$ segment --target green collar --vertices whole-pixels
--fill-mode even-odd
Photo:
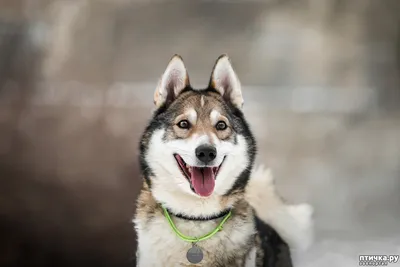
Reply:
[[[167,219],[172,229],[176,234],[178,237],[185,241],[193,243],[196,243],[210,238],[223,229],[223,224],[229,219],[231,215],[231,211],[227,214],[215,229],[207,234],[198,238],[186,236],[179,231],[176,227],[169,214],[167,210],[164,206],[162,206],[165,216]]]

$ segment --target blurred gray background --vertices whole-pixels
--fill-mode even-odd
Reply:
[[[308,202],[315,206],[317,241],[309,251],[296,256],[296,266],[337,267],[358,266],[358,254],[400,254],[400,0],[291,0],[233,1],[45,0],[0,0],[0,266],[134,266],[135,237],[131,220],[140,183],[137,162],[138,138],[151,114],[153,90],[171,55],[178,53],[183,57],[194,86],[201,87],[207,84],[213,63],[221,53],[228,53],[243,85],[245,112],[259,143],[260,152],[257,161],[272,168],[280,193],[291,202]]]

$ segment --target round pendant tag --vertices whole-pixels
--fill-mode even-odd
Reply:
[[[203,257],[203,253],[201,249],[198,246],[194,245],[193,246],[193,247],[188,250],[187,253],[187,260],[191,263],[196,264],[202,261]]]

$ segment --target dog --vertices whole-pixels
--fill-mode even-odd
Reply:
[[[140,162],[143,185],[137,201],[137,207],[134,222],[138,237],[137,266],[142,267],[176,266],[261,267],[293,267],[291,250],[289,244],[302,244],[308,246],[310,242],[311,217],[312,209],[308,204],[289,206],[276,192],[270,171],[261,166],[253,170],[256,153],[256,142],[243,113],[243,99],[240,82],[228,57],[225,53],[219,57],[214,65],[208,87],[204,89],[195,89],[191,87],[187,70],[181,57],[176,54],[170,61],[157,86],[154,96],[155,111],[140,140]]]

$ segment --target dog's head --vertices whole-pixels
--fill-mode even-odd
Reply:
[[[170,61],[158,85],[154,95],[154,102],[157,108],[151,121],[144,133],[141,142],[141,165],[143,173],[150,187],[157,186],[158,190],[162,190],[171,194],[184,194],[196,198],[208,198],[214,196],[223,196],[244,188],[248,179],[255,155],[255,141],[243,116],[242,109],[243,101],[240,82],[233,69],[228,56],[224,55],[220,56],[214,66],[208,89],[196,90],[190,86],[189,77],[181,57],[176,55]]]

